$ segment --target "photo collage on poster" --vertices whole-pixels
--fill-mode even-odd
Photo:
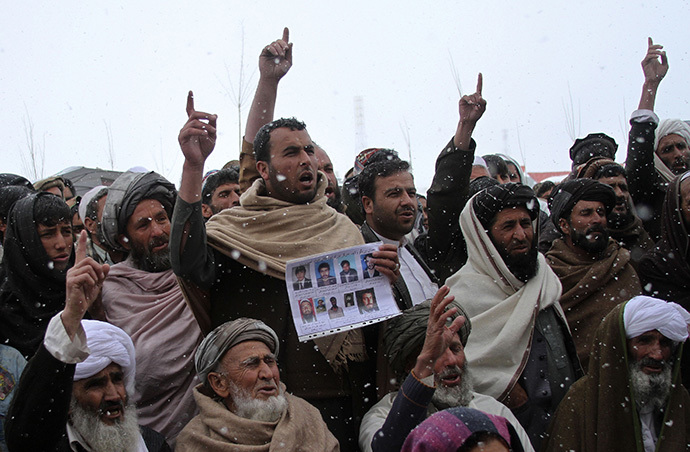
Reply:
[[[374,268],[372,253],[377,250],[381,243],[379,242],[333,251],[326,254],[310,256],[305,258],[289,261],[286,267],[286,281],[294,323],[300,340],[305,341],[313,338],[332,334],[378,322],[400,314],[392,293],[389,280]]]

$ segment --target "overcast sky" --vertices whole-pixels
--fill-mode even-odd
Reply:
[[[487,111],[475,130],[478,154],[504,152],[522,161],[528,171],[569,170],[568,150],[575,136],[604,131],[619,142],[618,161],[625,159],[629,115],[638,104],[643,78],[640,63],[646,51],[647,35],[666,47],[670,69],[660,88],[656,109],[659,116],[689,118],[688,87],[690,34],[687,1],[554,2],[366,1],[334,2],[144,1],[90,2],[63,1],[5,2],[0,20],[0,127],[3,171],[32,176],[21,156],[27,156],[27,132],[32,122],[34,141],[45,150],[43,177],[70,166],[111,167],[108,150],[110,133],[116,171],[139,165],[158,171],[178,184],[183,161],[176,137],[185,120],[186,91],[194,90],[197,109],[219,114],[219,140],[206,169],[217,168],[239,155],[238,112],[229,90],[238,87],[243,48],[245,82],[250,90],[242,110],[243,125],[258,78],[257,63],[259,51],[289,27],[294,48],[294,67],[280,84],[276,116],[294,116],[306,122],[312,138],[328,151],[340,178],[352,166],[355,155],[365,147],[393,147],[407,159],[409,142],[418,190],[426,191],[433,175],[435,157],[455,132],[458,96],[454,72],[459,76],[464,95],[475,90],[477,72],[483,72]],[[355,123],[355,99],[361,97],[362,128]]]

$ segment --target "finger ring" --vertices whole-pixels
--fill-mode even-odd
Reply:
[[[396,263],[395,267],[393,269],[394,272],[398,271],[400,268],[400,263]]]

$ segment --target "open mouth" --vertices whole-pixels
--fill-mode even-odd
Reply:
[[[121,404],[114,404],[100,410],[100,414],[101,418],[113,421],[118,419],[122,417],[123,413],[123,408]]]
[[[445,375],[441,378],[441,381],[444,386],[454,386],[460,383],[461,378],[460,374],[452,373],[451,374]]]

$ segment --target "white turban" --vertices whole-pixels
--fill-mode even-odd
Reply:
[[[476,156],[475,157],[473,162],[473,166],[480,166],[488,169],[486,163],[486,162],[482,157]]]
[[[74,376],[74,381],[92,377],[101,371],[111,363],[119,364],[123,371],[126,389],[129,396],[135,395],[135,351],[131,338],[121,329],[109,323],[93,320],[81,320],[86,336],[86,340],[90,353],[86,360],[77,364]]]
[[[680,119],[665,119],[660,122],[655,135],[654,150],[656,151],[661,139],[671,134],[676,134],[682,137],[690,147],[690,126]]]
[[[675,342],[684,342],[688,337],[688,324],[690,320],[690,314],[680,305],[651,297],[639,295],[631,299],[624,307],[624,323],[627,339],[634,338],[648,331],[657,330],[665,337]]]
[[[99,185],[88,191],[82,198],[79,205],[78,212],[80,217],[83,222],[86,217],[86,212],[88,205],[103,189],[107,189],[107,187],[103,185]]]

